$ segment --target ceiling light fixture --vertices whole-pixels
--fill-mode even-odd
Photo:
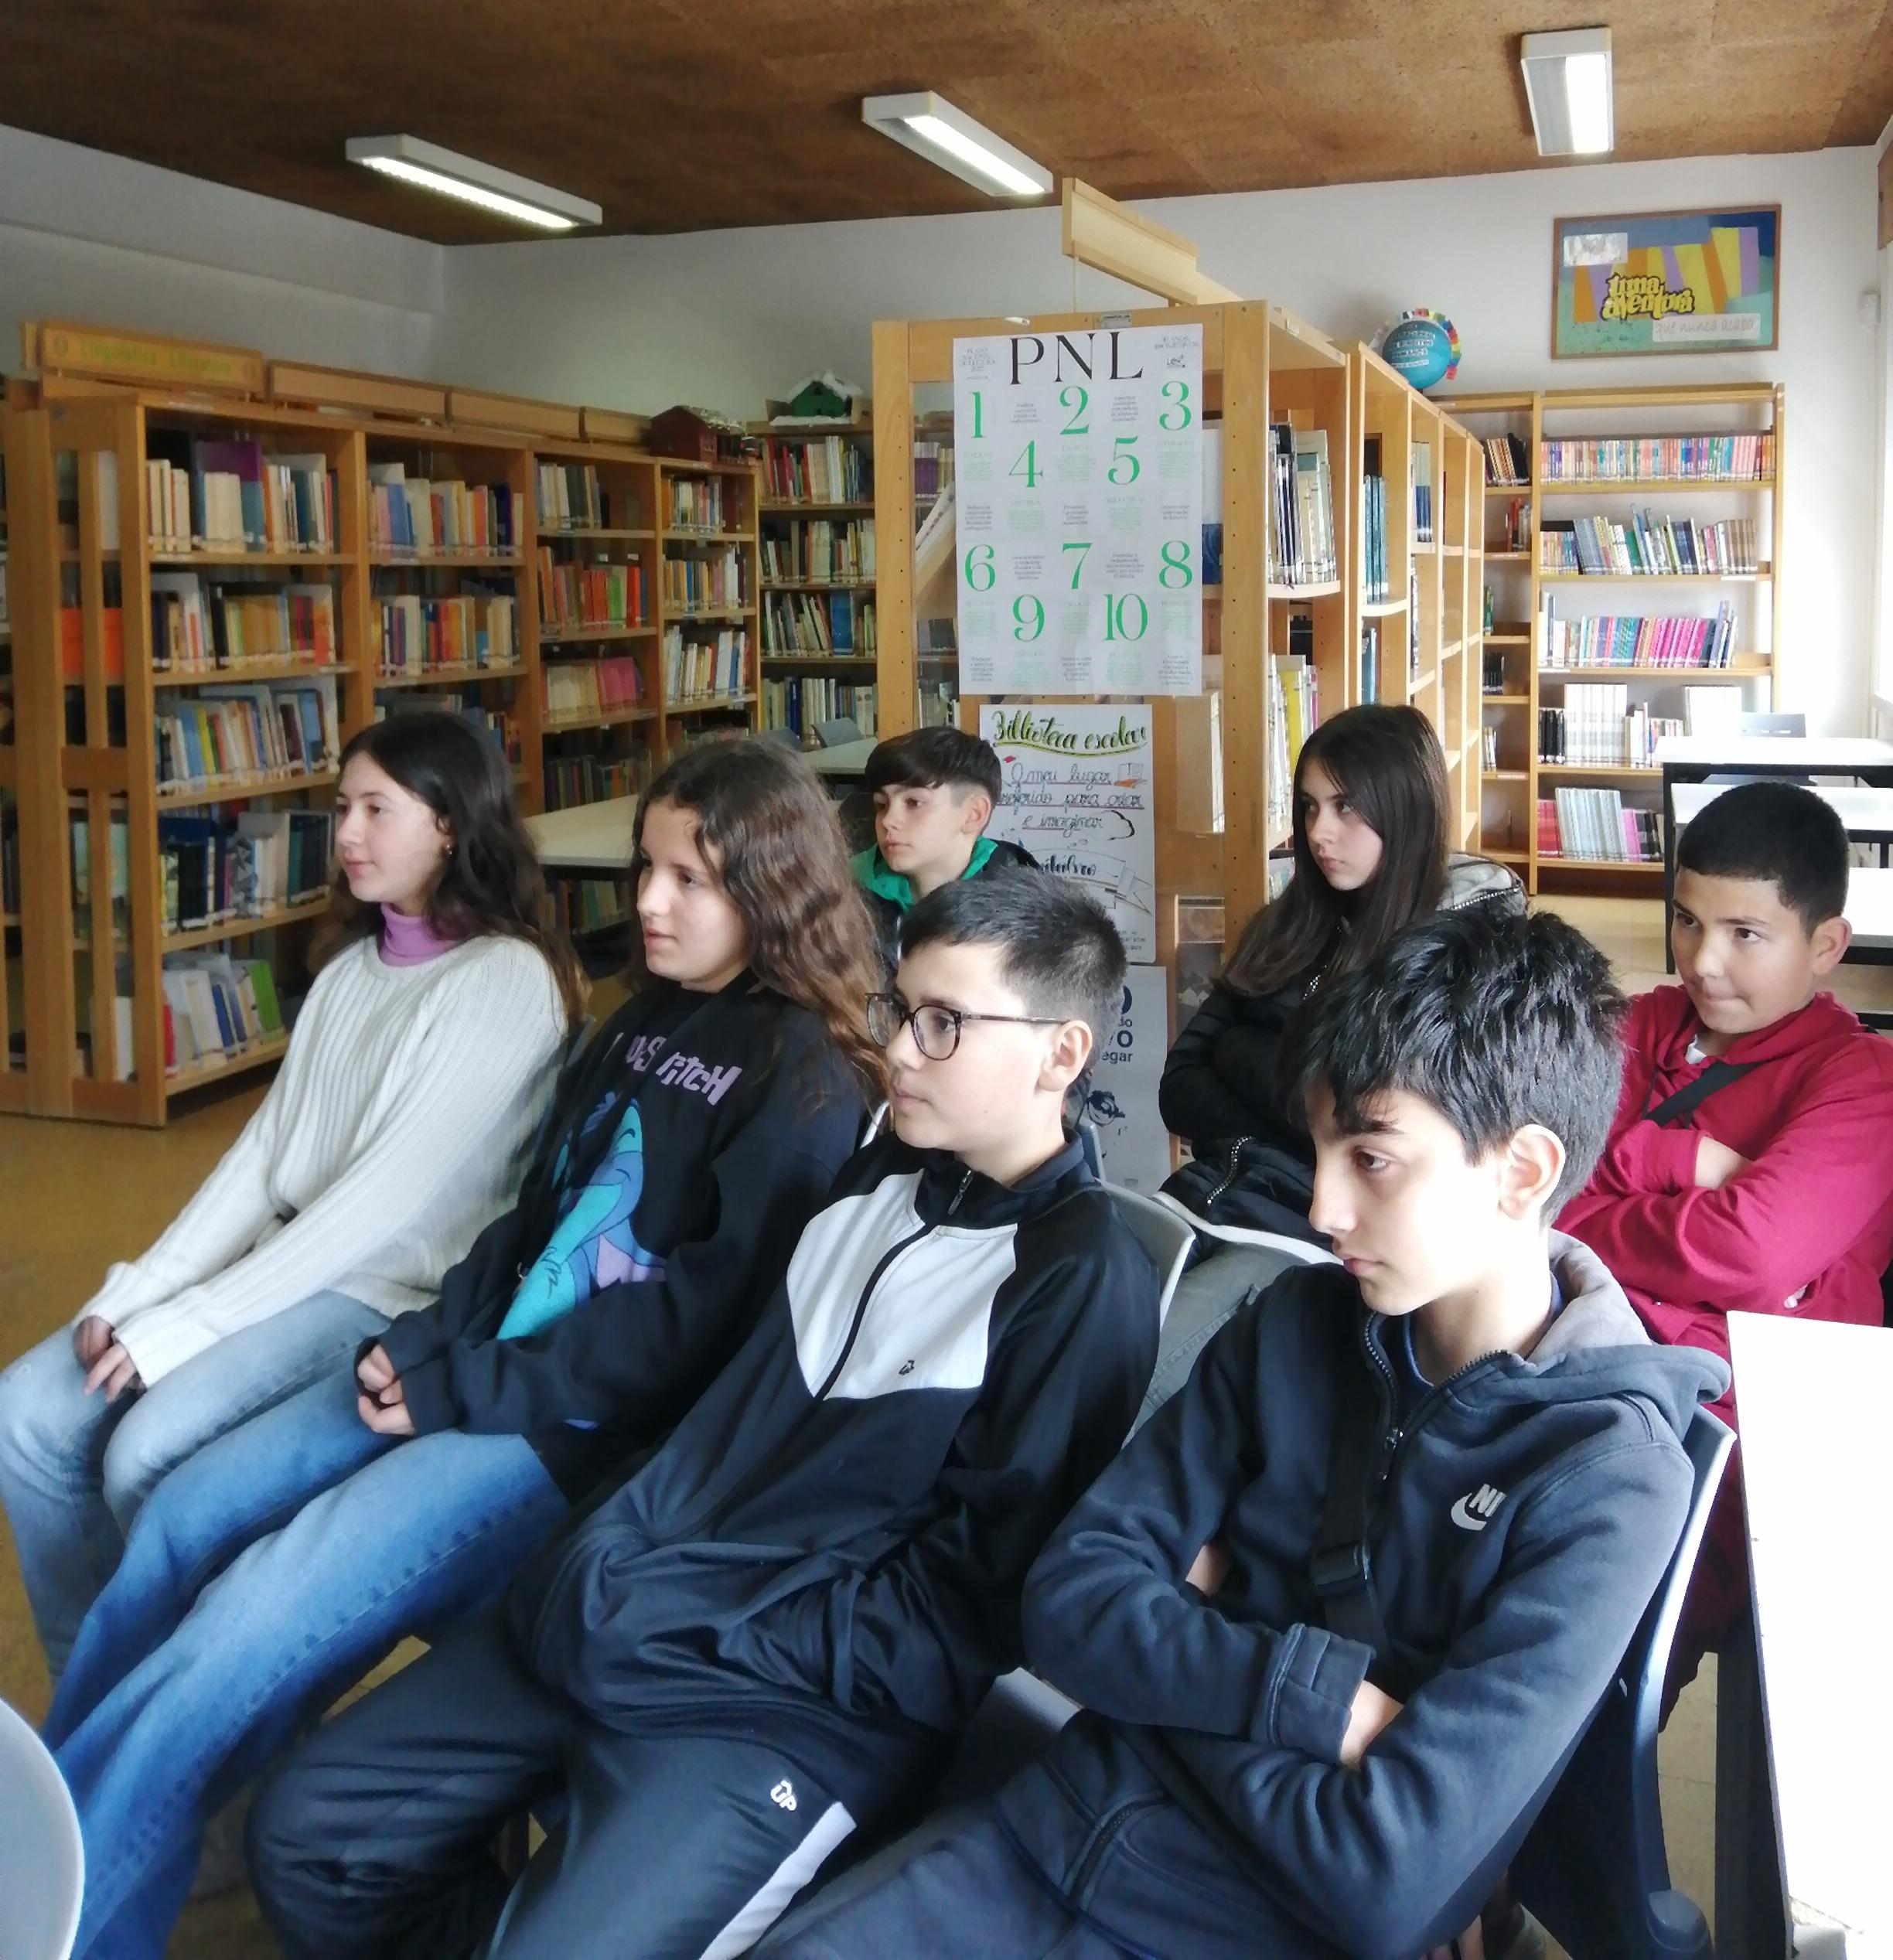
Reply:
[[[861,107],[862,121],[986,193],[1026,199],[1045,196],[1052,189],[1052,176],[1041,166],[933,91],[865,98]]]
[[[349,138],[345,148],[348,159],[384,174],[544,230],[561,232],[602,223],[603,213],[599,206],[495,166],[409,135]]]
[[[1540,155],[1599,155],[1610,152],[1614,144],[1611,32],[1607,27],[1531,34],[1521,37],[1520,60],[1535,136]]]

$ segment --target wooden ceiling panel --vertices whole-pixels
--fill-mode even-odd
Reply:
[[[285,0],[0,0],[0,121],[447,244],[517,237],[513,228],[346,165],[348,136],[407,132],[599,201],[609,231],[653,232],[989,208],[980,195],[860,124],[861,97],[931,87],[1045,165],[1124,198],[1466,174],[1537,166],[1516,54],[1520,34],[1606,19],[1614,32],[1618,158],[1793,151],[1874,141],[1893,108],[1893,0],[1625,0],[1603,13],[1561,0],[330,0],[317,12]]]

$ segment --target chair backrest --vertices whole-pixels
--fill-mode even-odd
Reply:
[[[821,746],[831,747],[863,740],[862,732],[852,717],[840,717],[818,721],[816,726],[816,731]]]
[[[1194,1240],[1194,1232],[1165,1206],[1141,1194],[1107,1185],[1107,1188],[1117,1215],[1149,1254],[1162,1280],[1159,1313],[1160,1327],[1168,1313]]]
[[[61,1773],[32,1728],[9,1706],[0,1703],[0,1954],[8,1960],[68,1960],[77,1931],[84,1891],[84,1853],[78,1821]]]
[[[1698,1409],[1684,1440],[1695,1478],[1690,1508],[1669,1569],[1597,1713],[1562,1767],[1510,1866],[1515,1891],[1551,1934],[1577,1960],[1602,1955],[1624,1960],[1712,1960],[1707,1923],[1695,1902],[1670,1887],[1659,1795],[1657,1744],[1666,1675],[1689,1581],[1734,1439],[1729,1429],[1706,1410]]]
[[[1806,731],[1806,717],[1803,712],[1778,714],[1765,713],[1744,713],[1738,716],[1738,731],[1741,737],[1805,737]]]

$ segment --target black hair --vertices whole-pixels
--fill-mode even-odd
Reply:
[[[879,790],[947,786],[962,793],[975,789],[984,792],[995,810],[1001,799],[1002,779],[999,759],[991,744],[949,725],[918,729],[883,741],[872,751],[863,772],[863,785],[870,796]]]
[[[1342,973],[1367,960],[1397,932],[1437,910],[1445,890],[1448,864],[1450,796],[1441,738],[1421,713],[1411,707],[1365,704],[1342,712],[1314,729],[1303,745],[1294,772],[1292,840],[1294,874],[1283,894],[1254,915],[1244,927],[1223,976],[1228,987],[1247,996],[1277,993],[1315,973]],[[1329,885],[1313,855],[1307,836],[1310,799],[1305,788],[1308,771],[1318,765],[1382,840],[1382,858],[1373,877],[1359,891],[1343,895]]]
[[[1806,933],[1846,910],[1850,850],[1844,820],[1833,808],[1806,787],[1778,780],[1738,784],[1715,797],[1681,831],[1676,845],[1676,869],[1706,876],[1772,883],[1782,904],[1796,915]]]
[[[533,946],[546,961],[558,987],[569,1024],[576,1027],[583,1018],[588,983],[570,946],[547,930],[546,887],[536,850],[518,809],[509,765],[493,738],[458,713],[438,711],[398,712],[360,729],[340,752],[340,769],[363,757],[432,810],[453,847],[428,902],[427,922],[442,938],[458,941],[489,935],[516,938]],[[318,970],[356,941],[381,930],[381,907],[355,899],[339,864],[331,878],[329,912],[316,937],[312,958]]]
[[[1432,1106],[1459,1133],[1469,1161],[1476,1161],[1527,1125],[1540,1125],[1558,1136],[1566,1150],[1564,1172],[1545,1208],[1550,1218],[1584,1186],[1605,1144],[1621,1089],[1621,1029],[1625,1005],[1605,955],[1573,927],[1552,915],[1506,915],[1492,906],[1441,914],[1398,935],[1366,964],[1325,987],[1294,1015],[1282,1040],[1292,1106],[1304,1107],[1314,1089],[1324,1086],[1333,1096],[1336,1123],[1342,1134],[1369,1134],[1375,1126],[1368,1106],[1378,1096],[1403,1090]]]
[[[1115,1035],[1121,1015],[1127,959],[1120,933],[1102,908],[1068,880],[1044,871],[1019,867],[940,886],[911,908],[902,922],[900,949],[904,958],[927,945],[993,946],[1001,953],[1001,976],[1035,1016],[1085,1021],[1093,1033],[1094,1055]]]

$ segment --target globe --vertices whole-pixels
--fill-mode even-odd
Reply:
[[[1396,323],[1387,332],[1380,349],[1383,358],[1415,389],[1424,391],[1445,380],[1454,362],[1450,332],[1438,319],[1424,317],[1407,317]]]

